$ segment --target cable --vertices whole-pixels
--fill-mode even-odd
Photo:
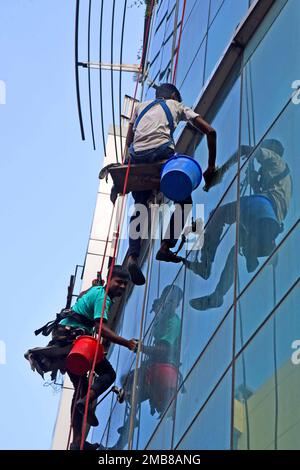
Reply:
[[[100,65],[99,70],[99,81],[100,103],[101,124],[102,136],[102,140],[104,152],[104,156],[106,156],[106,146],[104,129],[103,106],[103,102],[102,81],[102,70]],[[103,63],[102,62],[102,38],[103,20],[103,16],[104,0],[101,0],[100,22],[99,35],[99,64]]]
[[[75,24],[75,74],[76,92],[77,104],[79,121],[82,141],[83,140],[85,140],[85,135],[83,123],[81,106],[80,89],[79,82],[78,61],[78,40],[79,22],[80,0],[77,0],[76,3]]]
[[[121,214],[117,229],[116,238],[116,242],[114,247],[114,251],[107,281],[100,319],[100,323],[98,331],[97,344],[94,356],[92,367],[89,375],[88,388],[86,396],[85,407],[82,428],[82,434],[81,439],[80,450],[82,450],[84,446],[85,436],[87,425],[87,418],[91,387],[93,379],[99,347],[101,339],[101,334],[103,322],[103,318],[108,294],[108,290],[110,285],[113,270],[115,263],[116,256],[118,245],[120,230],[120,224],[122,220],[123,213],[124,207],[125,196],[127,187],[130,169],[130,160],[129,160],[125,177],[123,189],[123,195],[121,207]],[[148,39],[149,30],[151,21],[154,0],[151,0],[147,25],[146,30],[145,38]],[[141,70],[141,66],[140,64],[138,75],[135,91],[134,99],[135,99],[137,91],[139,81],[139,77]],[[143,47],[146,47],[147,42],[146,40]],[[124,153],[122,161],[124,160]],[[132,108],[131,115],[133,111]]]
[[[123,53],[123,45],[124,39],[125,25],[125,21],[127,5],[127,0],[124,0],[123,16],[122,23],[121,37],[120,52],[120,63],[119,84],[119,112],[120,132],[120,137],[121,153],[122,156],[123,152],[122,131],[122,123],[121,114],[122,102],[121,104],[122,98],[122,73]]]
[[[184,0],[182,14],[180,29],[176,56],[174,68],[172,82],[174,85],[176,82],[176,77],[178,62],[179,55],[181,42],[183,25],[186,6],[186,0]]]
[[[112,112],[113,125],[114,133],[114,139],[116,155],[116,160],[119,164],[118,153],[116,134],[115,116],[114,103],[114,85],[113,80],[114,82],[113,75],[113,54],[114,34],[114,27],[115,7],[115,0],[113,0],[112,10],[111,31],[111,92]]]
[[[88,88],[89,102],[90,120],[92,136],[93,146],[94,150],[96,150],[95,143],[94,129],[93,122],[92,100],[91,95],[91,82],[90,67],[88,67]],[[88,24],[88,63],[90,63],[90,42],[91,36],[90,32],[91,28],[91,18],[92,0],[89,0]]]

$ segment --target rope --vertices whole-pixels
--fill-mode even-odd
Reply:
[[[128,182],[130,167],[130,159],[129,161],[126,172],[122,196],[121,212],[120,221],[119,219],[116,235],[116,241],[113,254],[112,261],[109,271],[103,304],[102,309],[97,339],[97,343],[92,366],[91,370],[89,374],[88,388],[86,396],[85,408],[84,413],[82,429],[82,435],[81,439],[80,450],[82,450],[84,446],[85,436],[87,425],[87,418],[91,387],[93,379],[99,347],[101,339],[101,334],[103,322],[103,318],[108,294],[108,290],[110,285],[113,270],[115,263],[116,256],[118,245],[120,230],[120,226],[122,219],[124,209],[124,205],[126,190]],[[151,20],[154,1],[155,0],[151,0],[145,36],[145,41],[143,49],[145,49],[148,39],[149,31]],[[142,67],[142,62],[140,65],[136,83],[134,99],[136,98],[137,91],[138,87],[139,79]],[[127,149],[127,145],[126,144],[124,151],[122,162],[124,161]],[[133,108],[131,109],[131,116],[133,112]]]
[[[173,74],[172,83],[175,84],[176,82],[176,77],[178,62],[179,55],[181,43],[182,33],[184,20],[186,5],[186,0],[184,0],[182,12],[182,16],[181,20],[180,31],[179,35],[178,44],[175,62]]]

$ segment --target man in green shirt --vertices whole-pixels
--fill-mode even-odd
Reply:
[[[83,334],[91,334],[94,326],[98,332],[105,294],[105,287],[101,286],[93,286],[80,296],[72,309],[71,316],[60,321],[59,329],[82,329]],[[102,338],[125,347],[135,352],[137,347],[137,341],[133,339],[128,340],[115,334],[106,324],[110,308],[115,297],[120,297],[125,291],[129,278],[129,273],[120,266],[114,265],[105,305],[101,333]],[[73,431],[73,441],[70,448],[73,450],[79,449],[80,445],[82,428],[82,420],[84,412],[88,385],[88,380],[87,376],[78,376],[68,372],[71,380],[74,386],[74,392],[71,409],[71,417],[75,408],[72,425]],[[108,360],[105,357],[100,363],[96,364],[95,371],[95,377],[91,388],[87,421],[92,426],[98,426],[98,421],[92,403],[114,383],[116,376],[115,371]],[[85,446],[86,449],[93,446],[86,441]],[[79,399],[75,404],[75,397],[79,395]]]

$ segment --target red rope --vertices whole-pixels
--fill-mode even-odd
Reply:
[[[182,32],[184,20],[186,5],[186,0],[184,0],[182,14],[180,29],[178,43],[176,56],[173,74],[172,83],[175,84],[176,82],[176,78],[177,68],[179,56],[181,41],[182,36]]]
[[[102,309],[97,339],[97,344],[92,366],[91,370],[89,374],[88,388],[86,396],[85,408],[84,412],[80,450],[82,450],[84,446],[86,430],[87,426],[87,418],[91,387],[93,379],[99,347],[101,339],[101,334],[103,322],[103,318],[107,299],[109,286],[111,281],[113,269],[114,268],[119,239],[121,222],[124,208],[125,196],[128,183],[129,174],[130,168],[130,159],[129,161],[126,172],[123,189],[122,198],[121,212],[116,234],[116,241],[113,254],[112,261],[109,271],[103,304]],[[144,56],[144,50],[148,41],[152,12],[155,0],[151,0],[151,4],[149,10],[149,16],[147,24],[145,38],[145,42],[143,46],[143,50],[142,57]],[[142,62],[141,62],[137,78],[134,99],[135,100],[137,92],[140,73],[141,75]],[[123,163],[127,150],[127,144],[124,149],[124,153],[122,159]],[[133,107],[132,106],[131,117],[133,112]]]

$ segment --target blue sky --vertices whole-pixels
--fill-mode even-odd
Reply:
[[[76,265],[83,263],[95,203],[99,171],[103,158],[99,120],[99,106],[96,73],[93,78],[97,152],[92,151],[86,93],[86,74],[82,76],[83,108],[87,142],[81,142],[77,115],[74,74],[74,24],[75,0],[1,0],[0,58],[0,79],[6,83],[6,105],[0,105],[0,153],[1,183],[0,187],[1,223],[0,241],[2,268],[0,272],[0,284],[2,289],[0,341],[6,344],[6,365],[0,365],[0,410],[1,416],[0,449],[49,449],[60,396],[49,387],[44,387],[41,377],[32,373],[22,354],[30,347],[47,343],[44,337],[35,338],[33,331],[51,318],[65,303],[69,277]],[[124,57],[124,62],[136,62],[143,28],[143,8],[131,7],[128,11]],[[82,0],[80,60],[86,60],[87,49],[86,32],[88,0]],[[106,2],[103,61],[110,61],[110,38],[111,2]],[[97,60],[99,2],[93,2],[92,43],[92,60]],[[106,129],[111,120],[110,84],[110,71],[103,74],[105,100],[104,104]],[[117,0],[115,49],[116,55],[115,62],[119,61],[120,22],[123,9],[123,0]],[[124,74],[123,93],[133,94],[135,85],[131,75]],[[114,95],[118,101],[117,87]],[[134,3],[128,0],[129,7]]]

